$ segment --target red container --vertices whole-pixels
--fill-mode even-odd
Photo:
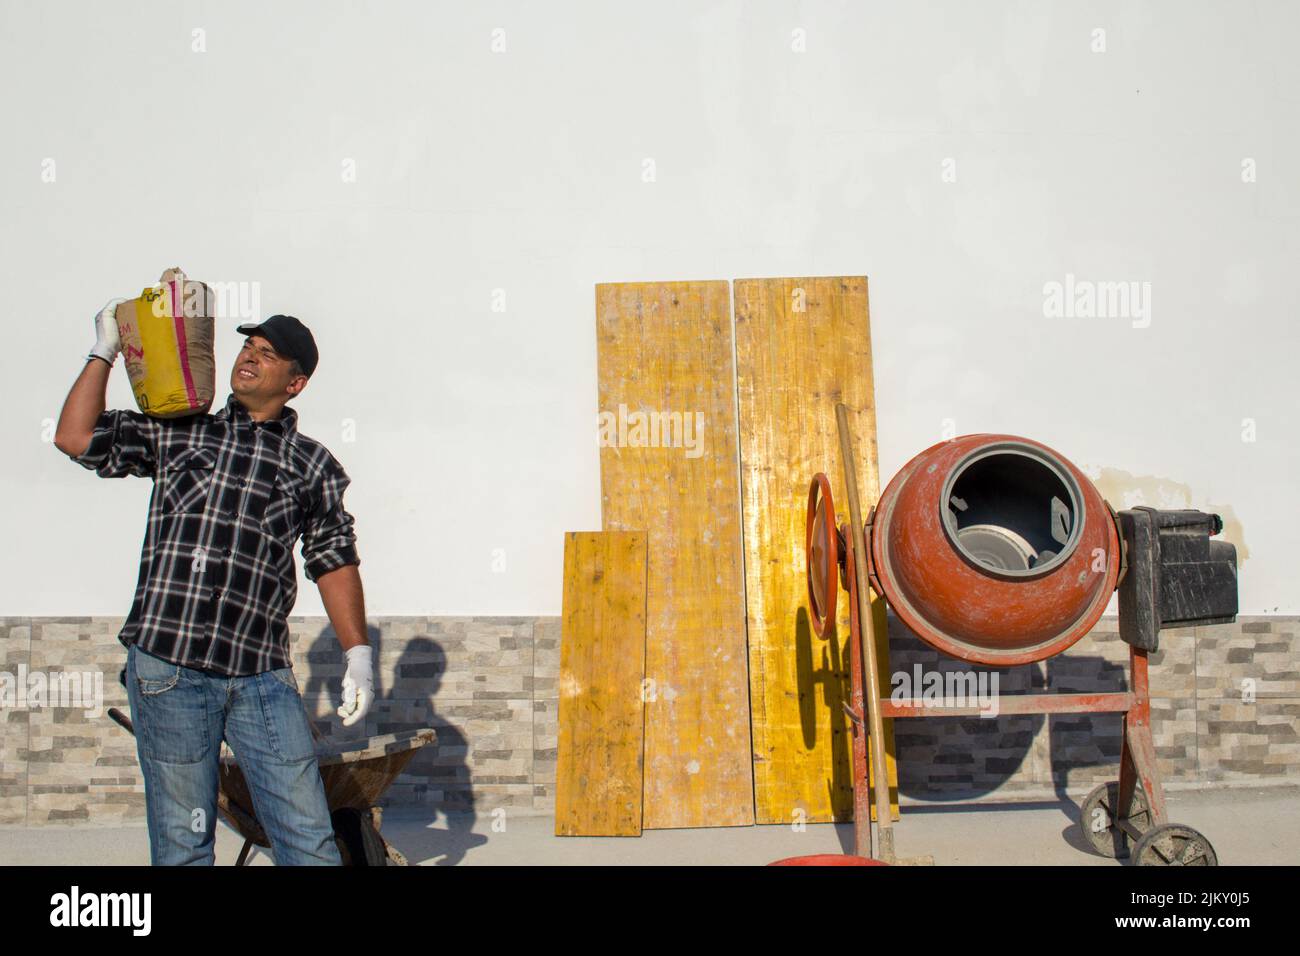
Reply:
[[[870,530],[870,574],[899,618],[926,643],[953,657],[979,664],[999,666],[1029,663],[1061,653],[1089,631],[1104,612],[1119,574],[1119,541],[1113,513],[1090,480],[1071,463],[1043,444],[1012,435],[978,434],[936,444],[911,460],[889,484],[879,501]]]

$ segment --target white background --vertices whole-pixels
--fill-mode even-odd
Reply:
[[[1111,504],[1201,508],[1224,513],[1241,548],[1241,612],[1297,614],[1297,256],[1300,251],[1300,76],[1295,3],[251,3],[5,3],[0,5],[0,258],[5,338],[0,615],[126,614],[133,591],[150,481],[101,481],[53,448],[51,426],[93,340],[92,317],[108,297],[133,295],[173,264],[206,281],[259,282],[261,313],[292,312],[314,329],[323,360],[296,406],[302,431],[324,442],[348,468],[369,614],[559,614],[563,531],[600,527],[593,284],[604,281],[854,274],[869,275],[882,477],[887,480],[914,453],[955,432],[1004,431],[1044,441],[1097,477]],[[1150,327],[1120,318],[1045,318],[1043,284],[1078,278],[1151,283]],[[219,407],[240,337],[231,317],[218,327]],[[109,407],[135,407],[120,361],[110,382]],[[304,579],[296,614],[321,614],[318,593]],[[506,312],[492,311],[494,289],[505,290]]]

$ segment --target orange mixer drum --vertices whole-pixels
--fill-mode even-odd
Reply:
[[[1120,562],[1119,539],[1112,511],[1088,478],[1054,450],[1029,439],[1007,435],[977,434],[937,444],[913,458],[888,485],[877,506],[870,534],[871,574],[898,617],[924,641],[946,654],[975,663],[998,666],[1028,663],[1059,654],[1083,636],[1103,614],[1116,585]]]

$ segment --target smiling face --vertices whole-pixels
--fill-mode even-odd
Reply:
[[[262,336],[254,334],[247,337],[243,347],[237,356],[232,370],[230,385],[232,391],[249,410],[272,409],[277,403],[281,405],[305,388],[309,378],[298,370],[294,361],[277,353],[269,341]]]

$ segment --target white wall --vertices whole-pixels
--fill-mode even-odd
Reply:
[[[260,282],[262,315],[291,311],[315,330],[322,366],[297,404],[303,431],[325,442],[349,469],[369,614],[558,614],[563,531],[599,527],[593,284],[606,280],[869,274],[883,477],[954,427],[958,433],[1000,430],[1042,439],[1098,477],[1112,502],[1220,509],[1240,524],[1242,613],[1299,613],[1297,514],[1296,256],[1300,251],[1300,72],[1293,48],[1300,17],[1290,3],[493,3],[3,2],[0,38],[0,279],[4,293],[3,495],[8,546],[0,550],[0,615],[125,614],[134,588],[149,481],[100,481],[50,445],[53,421],[92,341],[92,316],[109,296],[133,294],[173,263],[208,281]],[[1151,283],[1151,319],[1044,317],[1044,283],[1077,278]],[[231,318],[219,328],[220,404],[239,337]],[[110,406],[134,407],[120,362],[110,386]],[[304,580],[296,613],[320,613],[319,595]],[[344,158],[356,160],[357,182],[341,182]],[[191,52],[193,29],[206,30],[206,52]],[[493,548],[505,548],[506,572],[492,572]],[[493,289],[505,289],[507,311],[492,312]],[[504,28],[506,52],[492,53],[493,29]],[[1243,159],[1255,159],[1256,182],[1242,182]],[[355,442],[342,441],[342,420],[355,420]],[[44,160],[54,159],[55,182],[41,182]]]

